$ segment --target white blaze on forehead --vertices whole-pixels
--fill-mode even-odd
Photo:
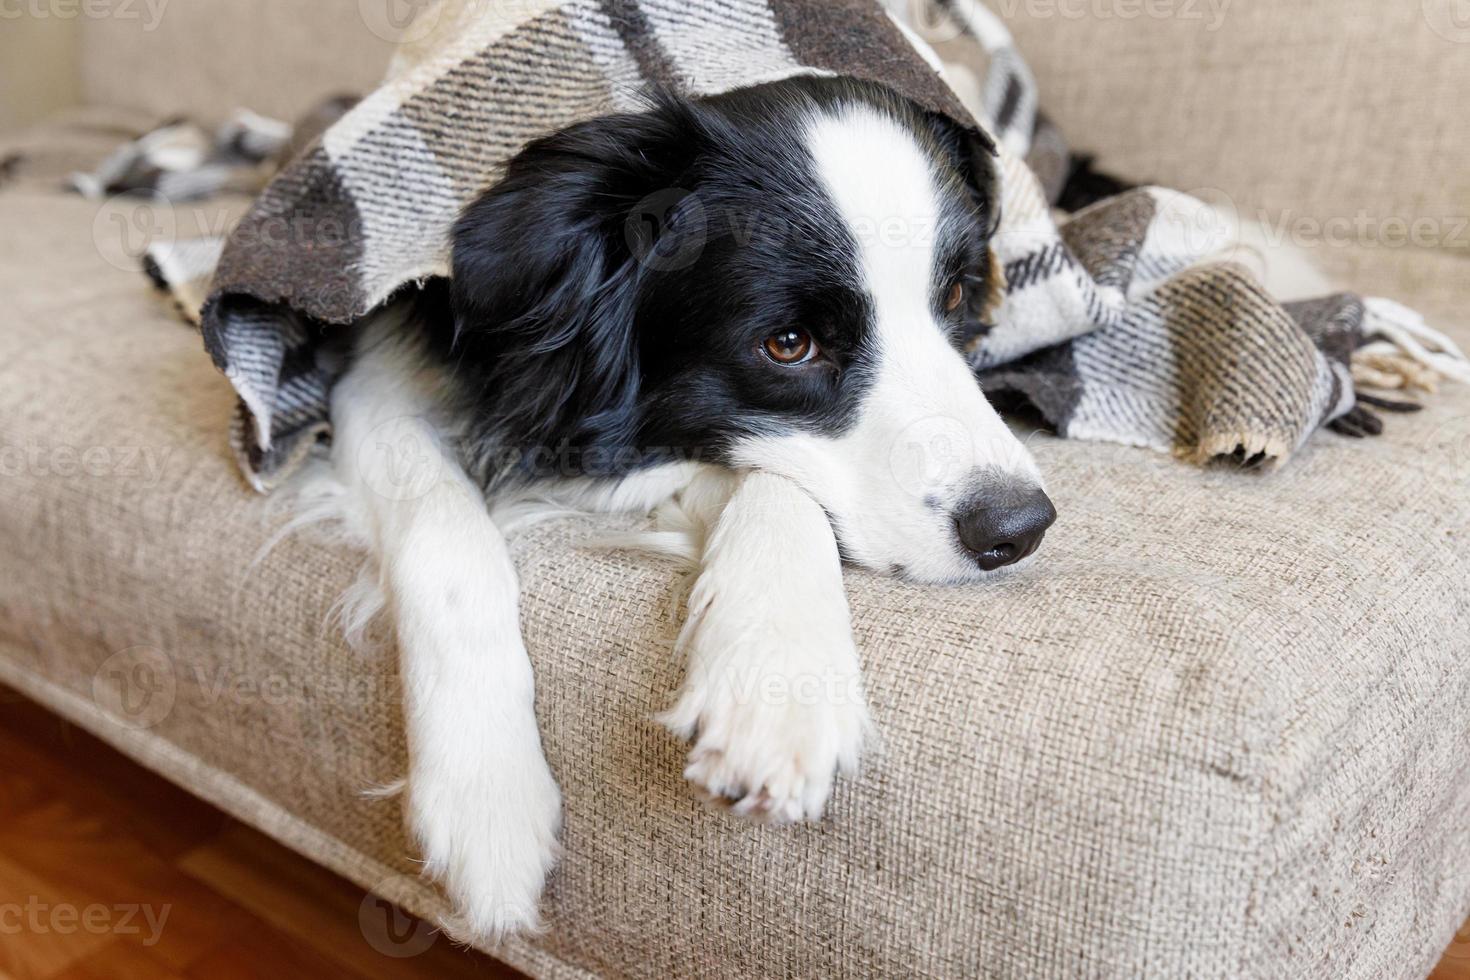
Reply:
[[[825,192],[856,243],[857,287],[869,297],[873,316],[867,344],[853,356],[864,363],[866,381],[854,416],[842,433],[774,432],[742,440],[730,452],[737,465],[784,475],[812,496],[828,513],[852,559],[872,569],[901,568],[910,578],[937,583],[976,577],[979,567],[960,545],[954,516],[971,502],[979,486],[999,472],[1039,483],[1034,461],[985,399],[968,364],[953,345],[936,308],[936,239],[944,201],[934,163],[915,133],[873,108],[857,105],[812,118],[805,131],[806,143]]]
[[[928,310],[934,282],[934,250],[941,210],[931,161],[908,128],[870,107],[855,104],[815,118],[808,127],[807,144],[828,194],[858,243],[859,265],[880,324],[915,320],[914,314]]]

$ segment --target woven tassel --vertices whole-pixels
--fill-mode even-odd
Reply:
[[[1376,344],[1369,348],[1364,348],[1354,353],[1351,366],[1352,376],[1355,386],[1392,390],[1420,391],[1431,394],[1437,392],[1441,374],[1398,350],[1383,350]]]
[[[1199,466],[1213,462],[1233,462],[1245,468],[1274,469],[1290,456],[1294,448],[1280,437],[1259,432],[1240,432],[1209,434],[1203,437],[1193,449],[1183,448],[1178,454]]]
[[[1363,301],[1367,314],[1363,327],[1363,335],[1377,339],[1358,350],[1353,357],[1354,380],[1369,386],[1434,392],[1441,377],[1470,385],[1470,358],[1448,337],[1428,326],[1420,314],[1396,302],[1381,298],[1368,298]]]

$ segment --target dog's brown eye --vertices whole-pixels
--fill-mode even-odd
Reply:
[[[814,357],[818,348],[808,331],[797,329],[786,329],[773,334],[764,341],[763,346],[766,353],[773,361],[783,365],[794,365],[804,363]]]
[[[965,298],[965,288],[962,282],[956,282],[951,288],[946,298],[944,309],[946,313],[952,313],[959,309]]]

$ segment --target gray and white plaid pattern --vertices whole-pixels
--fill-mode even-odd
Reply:
[[[1319,427],[1355,409],[1349,359],[1364,335],[1365,305],[1351,295],[1283,308],[1237,265],[1199,265],[1225,243],[1202,202],[1158,187],[1131,191],[1064,218],[1053,213],[1065,143],[1039,110],[1035,82],[999,19],[975,0],[864,0],[526,0],[512,5],[440,0],[437,35],[402,50],[384,86],[361,102],[271,183],[229,240],[215,269],[186,268],[177,255],[153,257],[154,272],[180,288],[213,273],[201,324],[207,348],[242,397],[232,442],[253,485],[268,491],[327,433],[332,369],[314,350],[326,332],[364,316],[407,285],[449,272],[448,232],[460,210],[497,178],[506,160],[531,139],[583,119],[635,106],[651,85],[701,96],[810,71],[843,74],[882,82],[932,110],[987,127],[1000,145],[1003,217],[994,245],[1008,288],[992,325],[970,340],[969,357],[987,391],[1019,393],[1038,408],[1060,435],[1166,450],[1202,462],[1221,456],[1271,463],[1283,461]]]

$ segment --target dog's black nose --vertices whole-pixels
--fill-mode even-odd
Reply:
[[[990,571],[1015,563],[1034,553],[1057,516],[1054,506],[1043,490],[1035,486],[1022,490],[999,494],[975,501],[975,505],[955,518],[960,541],[982,569]]]

